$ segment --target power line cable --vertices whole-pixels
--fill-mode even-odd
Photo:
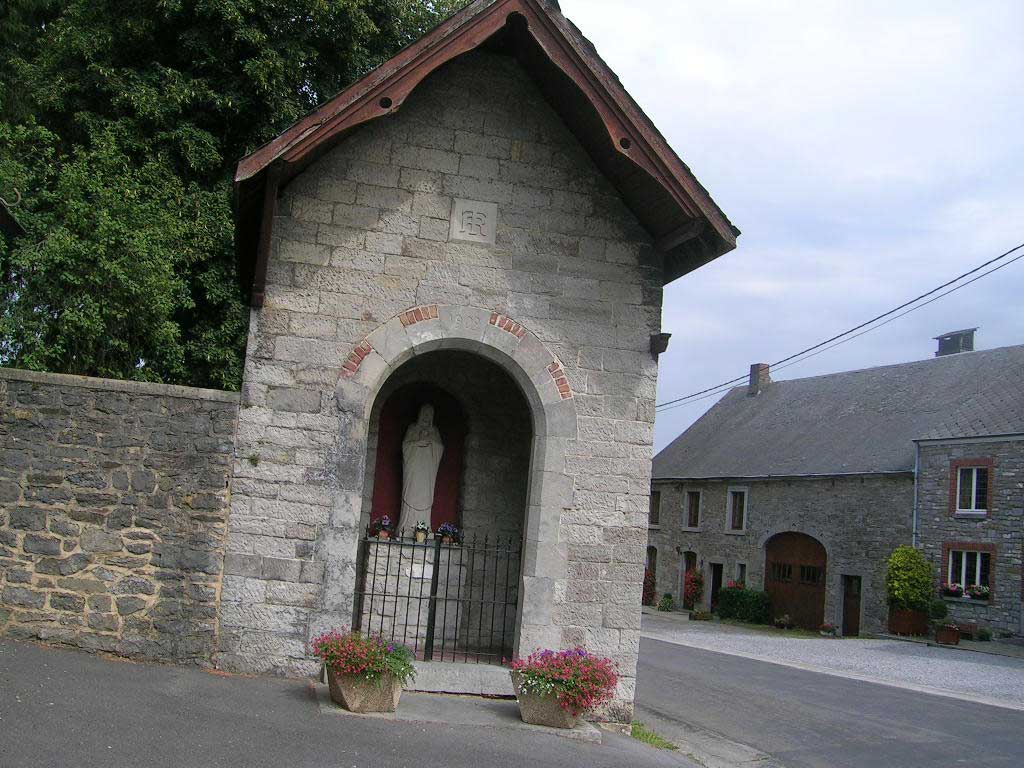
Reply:
[[[883,326],[913,311],[929,304],[1019,260],[1024,254],[1019,255],[1011,260],[918,305],[912,307],[918,302],[949,287],[1024,248],[1023,242],[1007,251],[916,297],[873,318],[832,337],[786,357],[771,364],[771,368],[780,370],[807,359]],[[656,409],[669,410],[687,403],[705,399],[721,392],[735,384],[745,380],[748,376],[742,376],[702,390],[655,405]],[[873,324],[886,318],[890,318],[877,325]],[[867,329],[855,335],[850,335],[863,329]],[[901,310],[907,311],[890,317]]]

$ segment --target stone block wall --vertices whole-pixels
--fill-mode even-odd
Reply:
[[[530,507],[559,510],[551,524],[528,509],[526,539],[536,541],[538,553],[525,556],[526,568],[543,572],[523,594],[522,621],[531,626],[529,645],[563,646],[581,643],[615,658],[624,672],[616,717],[628,717],[639,641],[639,609],[657,368],[648,348],[650,335],[660,330],[662,260],[620,197],[513,59],[481,51],[458,58],[433,74],[409,97],[397,113],[364,125],[283,189],[269,266],[265,305],[252,314],[238,436],[225,584],[223,660],[239,669],[316,672],[303,647],[310,634],[351,617],[357,531],[364,491],[368,413],[341,412],[333,395],[343,370],[387,374],[394,357],[383,327],[402,312],[427,306],[422,323],[394,326],[396,335],[415,343],[443,336],[476,311],[484,316],[474,341],[511,358],[545,357],[535,386],[554,392],[549,423],[565,431],[551,440],[535,435]],[[450,211],[456,197],[498,204],[496,245],[448,241]],[[286,604],[268,599],[298,584],[308,599]]]
[[[977,547],[991,552],[994,557],[990,601],[986,602],[968,599],[947,601],[952,619],[978,624],[1002,633],[1024,634],[1022,603],[1024,599],[1024,464],[1024,439],[921,443],[919,451],[918,544],[934,566],[936,585],[947,580],[946,550]],[[990,478],[991,508],[983,518],[958,516],[951,502],[951,487],[955,488],[953,462],[966,459],[979,459],[991,463]]]
[[[0,632],[14,638],[43,640],[135,657],[207,663],[216,649],[217,621],[237,401],[237,394],[181,387],[0,369]]]
[[[897,545],[911,543],[914,484],[912,474],[901,474],[760,480],[656,481],[654,488],[660,491],[660,527],[649,530],[649,543],[658,549],[656,582],[658,593],[670,592],[678,600],[681,592],[683,552],[694,551],[705,578],[705,606],[708,602],[711,582],[710,563],[723,563],[723,584],[737,577],[737,565],[745,563],[748,587],[764,589],[765,545],[770,537],[782,532],[797,531],[815,537],[827,550],[825,620],[840,626],[842,622],[842,574],[862,577],[862,632],[882,631],[887,621],[885,578],[887,557]],[[727,494],[730,487],[747,489],[747,519],[744,533],[727,532]],[[686,530],[685,503],[686,491],[702,491],[702,505],[699,531]]]

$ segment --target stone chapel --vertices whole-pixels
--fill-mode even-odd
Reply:
[[[252,309],[245,368],[232,439],[221,426],[231,404],[226,393],[187,411],[205,437],[182,442],[187,467],[210,469],[207,513],[183,527],[168,521],[197,496],[177,498],[175,483],[127,474],[123,492],[172,495],[150,523],[138,516],[99,554],[83,542],[79,583],[116,551],[115,573],[170,574],[184,585],[163,604],[159,585],[142,595],[133,619],[98,601],[113,619],[73,630],[90,643],[130,655],[200,658],[234,671],[315,675],[309,639],[327,628],[356,625],[413,642],[421,659],[492,662],[540,648],[583,646],[616,660],[622,683],[607,717],[628,722],[632,711],[648,514],[658,356],[668,342],[661,328],[662,287],[734,248],[739,233],[553,0],[477,0],[237,164],[236,180],[237,259]],[[411,433],[422,435],[427,505],[408,504]],[[65,535],[84,538],[103,516],[81,520]],[[183,402],[194,395],[179,387],[150,393]],[[127,395],[129,412],[151,385],[132,385]],[[170,531],[154,544],[141,533],[159,524]],[[178,624],[155,621],[146,611],[171,612]],[[443,542],[432,535],[447,523],[457,534]],[[18,504],[32,492],[21,474]],[[26,534],[18,531],[10,545],[22,548]],[[431,533],[415,541],[416,523]],[[193,456],[198,444],[215,458]]]

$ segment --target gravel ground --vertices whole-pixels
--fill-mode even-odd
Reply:
[[[900,685],[924,687],[953,693],[988,698],[1024,708],[1024,660],[978,653],[931,647],[920,644],[893,640],[801,638],[709,622],[689,622],[684,614],[644,614],[642,636],[722,653],[749,656],[761,660],[861,676],[874,681]]]

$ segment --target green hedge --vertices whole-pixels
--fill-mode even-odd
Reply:
[[[722,619],[733,619],[746,622],[760,624],[769,624],[771,620],[771,603],[768,594],[762,591],[738,587],[726,587],[719,591],[717,611]]]

